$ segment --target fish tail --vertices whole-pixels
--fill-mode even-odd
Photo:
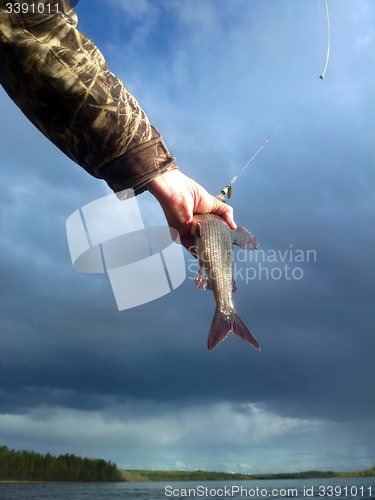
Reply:
[[[221,342],[226,338],[231,330],[232,321],[230,316],[225,314],[216,308],[214,317],[211,326],[207,342],[208,350],[211,351]]]
[[[230,331],[239,338],[259,351],[260,351],[260,347],[255,338],[235,310],[233,310],[230,314],[226,314],[216,308],[214,318],[211,325],[207,343],[209,351],[211,351],[221,342],[227,337]]]
[[[257,341],[246,325],[240,317],[235,309],[232,314],[233,321],[232,330],[233,334],[259,351],[261,350],[259,345]]]

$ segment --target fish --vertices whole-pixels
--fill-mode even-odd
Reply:
[[[246,229],[242,227],[232,230],[222,218],[214,214],[197,214],[193,218],[191,233],[200,265],[200,269],[195,279],[195,285],[199,288],[205,290],[212,290],[216,301],[216,308],[215,313],[208,336],[207,347],[210,352],[232,332],[236,336],[259,351],[260,347],[257,341],[237,312],[233,303],[232,293],[238,288],[233,279],[233,244],[245,249],[256,249],[258,245],[258,239]]]

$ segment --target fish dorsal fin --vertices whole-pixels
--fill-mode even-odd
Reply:
[[[256,237],[246,229],[243,227],[237,227],[237,229],[233,231],[233,244],[234,244],[244,249],[252,250],[256,249],[258,245],[258,241]]]
[[[209,279],[205,274],[201,267],[195,279],[195,285],[199,288],[203,290],[212,290],[212,285]]]

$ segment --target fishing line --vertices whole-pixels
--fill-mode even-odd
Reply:
[[[255,158],[271,139],[273,136],[281,127],[295,110],[300,104],[304,98],[303,96],[299,101],[286,116],[272,133],[237,175],[233,177],[229,184],[221,190],[221,199],[225,199],[226,194],[228,199],[232,196],[232,186],[236,181],[241,174]],[[330,27],[329,20],[328,7],[327,0],[324,0],[325,4],[327,24],[327,37],[328,41],[326,61],[323,73],[321,74],[319,78],[322,79],[324,78],[325,74],[328,64],[330,48]]]
[[[330,49],[330,28],[329,17],[327,0],[325,0],[326,17],[327,21],[327,52],[326,61],[323,73],[321,74],[319,78],[322,79],[324,78],[325,74],[328,64]]]
[[[300,104],[304,98],[303,96],[298,102],[285,117],[276,128],[263,144],[247,163],[237,175],[233,177],[229,184],[221,191],[222,194],[228,196],[228,200],[231,196],[232,192],[232,186],[236,181],[241,174],[248,166],[271,139],[274,135],[282,126],[287,120],[290,116],[297,108]]]

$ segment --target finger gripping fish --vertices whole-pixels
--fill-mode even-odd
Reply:
[[[195,279],[196,286],[204,290],[209,289],[213,291],[216,303],[216,308],[208,338],[208,350],[212,350],[227,337],[230,331],[236,336],[260,351],[259,344],[238,314],[233,303],[232,294],[237,288],[233,280],[233,252],[232,245],[235,244],[245,249],[256,249],[258,244],[257,238],[244,228],[240,227],[232,231],[222,218],[213,214],[194,215],[191,233],[197,249],[199,263],[201,267]]]

